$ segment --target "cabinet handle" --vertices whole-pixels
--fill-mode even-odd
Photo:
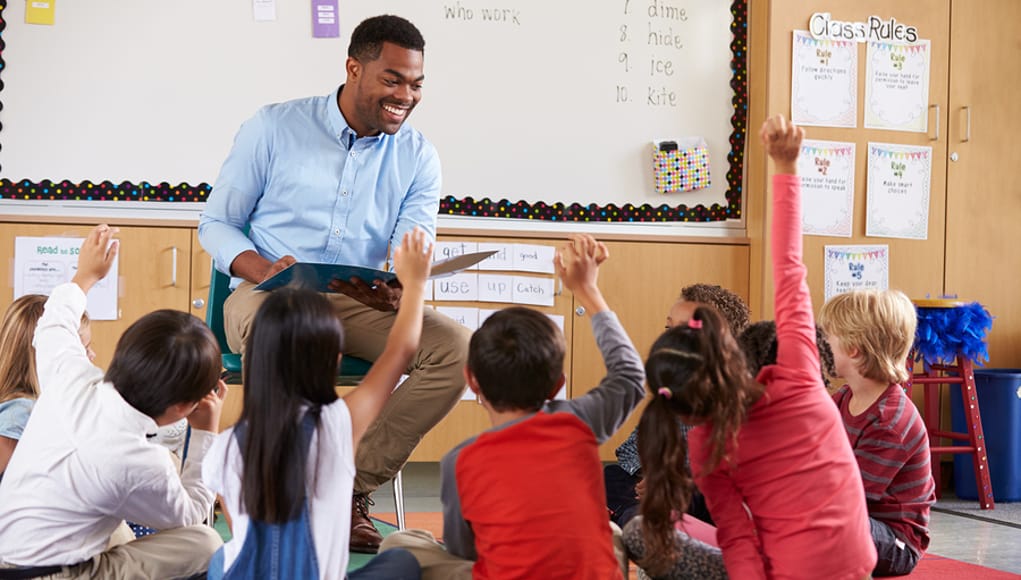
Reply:
[[[177,287],[177,279],[178,257],[178,249],[176,246],[172,246],[172,266],[171,287]]]
[[[201,298],[197,298],[193,300],[193,307],[196,309],[200,309],[204,307],[205,305],[205,300]]]
[[[935,108],[935,135],[932,141],[939,141],[940,133],[940,106],[937,102],[937,104],[930,105],[930,109]]]
[[[965,114],[965,123],[966,121],[965,135],[961,142],[970,142],[971,136],[971,117],[970,106],[965,106],[961,108]]]

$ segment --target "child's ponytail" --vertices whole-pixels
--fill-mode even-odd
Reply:
[[[686,445],[681,439],[676,416],[670,406],[671,390],[667,387],[656,388],[655,384],[649,383],[655,397],[647,404],[638,426],[638,449],[643,468],[644,490],[641,499],[641,512],[643,516],[643,534],[646,548],[644,557],[640,565],[654,575],[666,572],[677,558],[673,537],[673,525],[677,515],[686,512],[693,485],[686,466]]]

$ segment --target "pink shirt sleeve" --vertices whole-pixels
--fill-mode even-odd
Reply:
[[[786,369],[799,369],[815,379],[821,375],[819,357],[815,339],[815,325],[810,294],[806,279],[807,270],[802,259],[802,231],[800,178],[795,175],[778,174],[773,176],[772,260],[775,289],[775,313],[778,345],[777,366]],[[805,386],[817,386],[808,382]]]
[[[718,544],[722,552],[726,569],[730,578],[755,580],[767,578],[756,528],[744,504],[744,499],[730,474],[725,471],[723,467],[717,466],[712,473],[704,475],[696,474],[695,481],[698,488],[704,495],[717,527],[716,533]],[[705,464],[706,456],[706,440],[697,427],[689,433],[689,441],[693,470]]]

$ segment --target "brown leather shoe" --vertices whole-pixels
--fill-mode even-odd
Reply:
[[[374,554],[378,552],[382,537],[369,518],[369,506],[375,504],[367,494],[354,494],[352,499],[351,524],[349,547],[351,552]]]

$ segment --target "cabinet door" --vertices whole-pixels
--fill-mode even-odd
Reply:
[[[93,348],[97,354],[96,365],[105,369],[108,365],[119,337],[128,326],[143,315],[156,309],[169,308],[188,311],[190,276],[191,234],[187,228],[141,227],[120,227],[119,281],[118,320],[93,322]],[[92,226],[12,223],[5,223],[0,238],[0,255],[9,257],[13,268],[14,238],[21,236],[63,236],[86,237]],[[9,288],[0,298],[0,305],[5,309],[13,299],[13,287]],[[12,282],[14,273],[8,273],[4,278]]]
[[[861,0],[854,2],[836,2],[832,0],[771,0],[769,29],[768,114],[790,115],[792,51],[792,30],[806,30],[810,16],[815,12],[831,13],[834,20],[860,22],[873,15],[887,20],[893,16],[899,22],[916,27],[920,38],[931,40],[928,133],[914,133],[863,128],[867,55],[867,48],[863,43],[858,50],[858,127],[852,128],[806,127],[807,137],[811,139],[851,142],[856,143],[855,194],[852,238],[804,236],[804,256],[814,306],[818,309],[824,301],[824,249],[826,245],[865,244],[889,245],[889,284],[913,298],[939,294],[943,289],[946,176],[948,62],[950,45],[950,0]],[[865,236],[868,145],[869,141],[895,144],[932,147],[931,181],[928,221],[928,240],[912,240]],[[772,289],[765,292],[764,312],[755,313],[757,318],[772,319]],[[758,144],[758,126],[750,129],[753,153],[761,150]],[[768,253],[763,270],[765,277],[771,277]],[[769,237],[767,220],[765,238]],[[937,140],[936,125],[940,128]]]
[[[950,62],[949,149],[947,214],[946,291],[968,301],[979,301],[996,317],[989,338],[990,366],[1021,367],[1021,313],[1015,281],[1021,268],[1021,182],[1017,166],[1021,158],[1021,100],[1017,97],[1021,88],[1021,48],[1018,27],[1021,22],[1021,2],[1014,0],[954,0],[952,8],[952,36]]]
[[[208,295],[211,283],[212,258],[202,247],[198,239],[197,230],[191,230],[190,273],[190,312],[201,320],[206,320],[206,312],[208,305]]]
[[[652,344],[664,330],[667,313],[679,296],[682,288],[695,283],[717,284],[734,292],[747,301],[749,294],[749,249],[747,245],[662,243],[648,242],[608,242],[610,257],[600,268],[599,277],[600,287],[611,309],[615,311],[643,360]],[[572,337],[572,364],[571,368],[572,396],[576,397],[594,388],[605,375],[605,369],[587,318],[575,315],[574,330]],[[602,460],[614,460],[613,451],[630,433],[638,421],[641,411],[636,411],[615,435],[600,448]]]

